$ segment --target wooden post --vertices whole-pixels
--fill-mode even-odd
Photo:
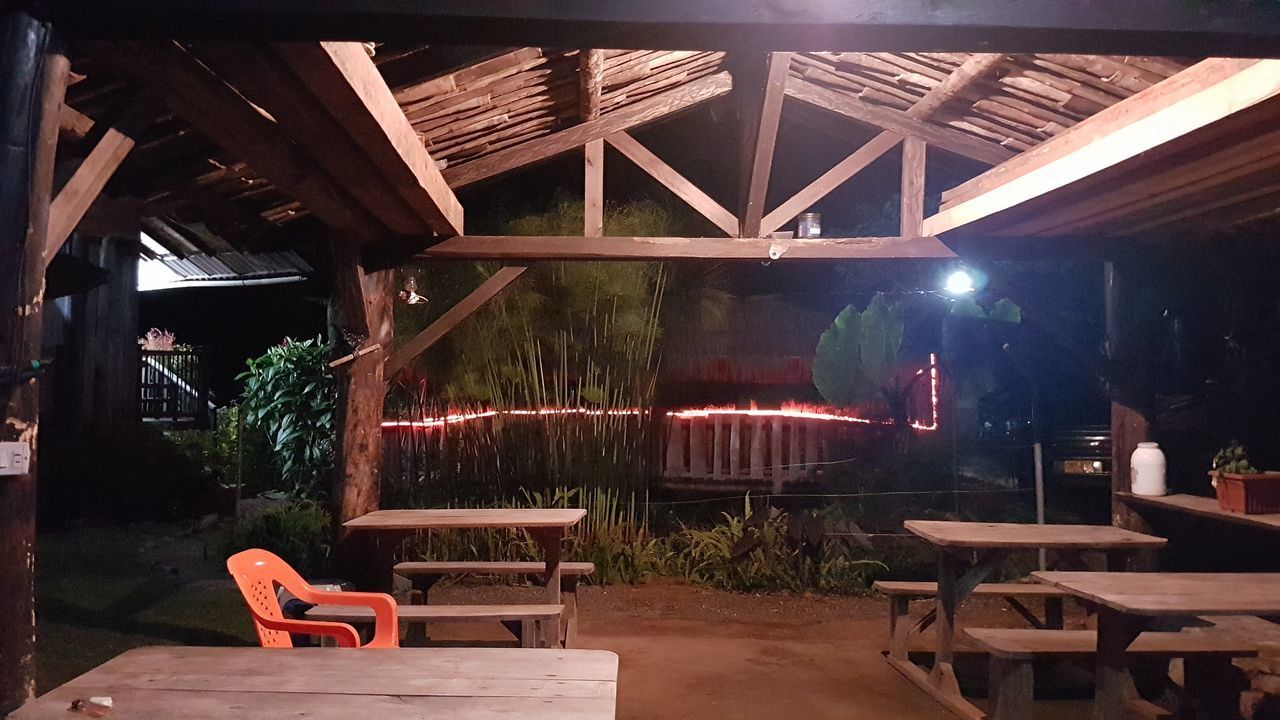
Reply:
[[[902,155],[900,219],[900,235],[906,237],[916,237],[921,236],[924,214],[926,167],[926,143],[917,137],[908,137],[903,140]]]
[[[0,15],[0,67],[7,69],[0,76],[0,145],[8,149],[0,168],[0,395],[5,403],[0,440],[29,442],[32,450],[29,474],[0,477],[0,629],[0,715],[5,715],[35,695],[35,632],[34,591],[36,495],[36,449],[39,415],[39,383],[34,379],[18,381],[16,372],[41,356],[44,267],[43,255],[47,239],[58,122],[69,65],[57,47],[52,28],[21,12]]]
[[[584,223],[584,235],[588,237],[603,237],[604,187],[604,140],[592,140],[585,145]]]
[[[335,477],[331,496],[335,521],[339,524],[379,508],[381,469],[381,426],[386,388],[383,376],[384,356],[383,352],[371,352],[337,368],[339,394]],[[356,238],[338,235],[332,242],[334,285],[330,308],[331,333],[336,338],[359,337],[361,347],[375,343],[389,347],[392,336],[392,270],[365,271]],[[350,578],[365,587],[381,587],[391,578],[373,576],[370,560],[339,529],[338,564]]]
[[[1107,352],[1111,366],[1112,497],[1111,504],[1113,525],[1138,532],[1149,532],[1151,528],[1141,516],[1115,494],[1128,491],[1130,486],[1130,458],[1138,443],[1150,439],[1153,400],[1150,380],[1139,366],[1142,350],[1138,322],[1134,316],[1136,289],[1133,276],[1135,267],[1110,260],[1104,266],[1104,285]],[[1143,564],[1137,557],[1132,562]]]

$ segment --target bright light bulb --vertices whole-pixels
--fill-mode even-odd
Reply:
[[[971,275],[965,270],[957,270],[948,276],[945,282],[945,291],[949,294],[955,296],[970,294],[975,291],[974,281]]]

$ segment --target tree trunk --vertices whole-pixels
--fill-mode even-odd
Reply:
[[[18,476],[0,476],[0,629],[0,716],[8,713],[34,695],[35,645],[34,593],[36,473],[35,450],[39,416],[39,386],[36,379],[20,379],[18,374],[41,356],[41,312],[44,290],[44,251],[48,227],[58,120],[67,74],[67,60],[56,48],[52,28],[20,12],[0,16],[0,67],[7,69],[0,76],[0,394],[5,404],[0,440],[28,442],[33,450],[30,473]]]

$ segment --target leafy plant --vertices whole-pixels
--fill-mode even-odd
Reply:
[[[1248,459],[1246,450],[1238,441],[1232,440],[1228,445],[1217,452],[1213,459],[1212,470],[1218,473],[1249,474],[1257,474],[1257,469],[1253,467]]]
[[[327,366],[329,348],[318,339],[298,342],[287,338],[283,343],[269,349],[263,356],[248,360],[248,369],[237,377],[245,383],[242,406],[246,425],[264,433],[273,453],[275,463],[287,486],[300,497],[318,494],[321,478],[333,466],[337,396],[336,384]]]
[[[825,519],[815,514],[783,511],[772,507],[760,512],[754,512],[748,495],[741,515],[723,514],[722,522],[708,529],[683,528],[669,540],[668,551],[672,569],[694,581],[717,588],[742,592],[774,591],[852,593],[865,590],[873,573],[885,567],[881,562],[860,557],[852,544],[828,536]]]
[[[301,500],[241,521],[228,537],[224,550],[227,556],[248,548],[262,548],[275,553],[304,575],[315,575],[326,571],[330,551],[331,519],[327,510],[315,501]]]

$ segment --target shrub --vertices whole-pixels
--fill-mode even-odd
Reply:
[[[243,405],[246,426],[264,432],[277,466],[288,489],[300,496],[314,496],[319,493],[320,481],[334,463],[335,421],[337,402],[336,384],[327,364],[330,348],[318,339],[298,342],[287,339],[280,345],[271,348],[263,356],[248,360],[248,370],[238,377],[245,382]]]
[[[668,570],[697,582],[721,589],[743,592],[770,591],[853,593],[865,590],[874,572],[885,567],[881,562],[859,557],[853,546],[837,538],[827,537],[824,521],[819,515],[799,512],[786,512],[773,508],[755,513],[747,496],[742,515],[723,514],[723,521],[709,529],[683,528],[667,540]]]
[[[245,496],[262,491],[282,489],[279,475],[274,468],[274,455],[263,434],[255,429],[246,428],[242,438],[240,434],[239,406],[234,405],[218,410],[216,430],[187,430],[171,431],[164,433],[181,454],[226,485],[234,485],[238,480],[242,482]]]
[[[324,573],[328,570],[330,543],[331,519],[326,509],[314,501],[300,500],[241,521],[231,533],[225,547],[225,554],[229,556],[244,549],[261,548],[277,554],[306,577]]]

